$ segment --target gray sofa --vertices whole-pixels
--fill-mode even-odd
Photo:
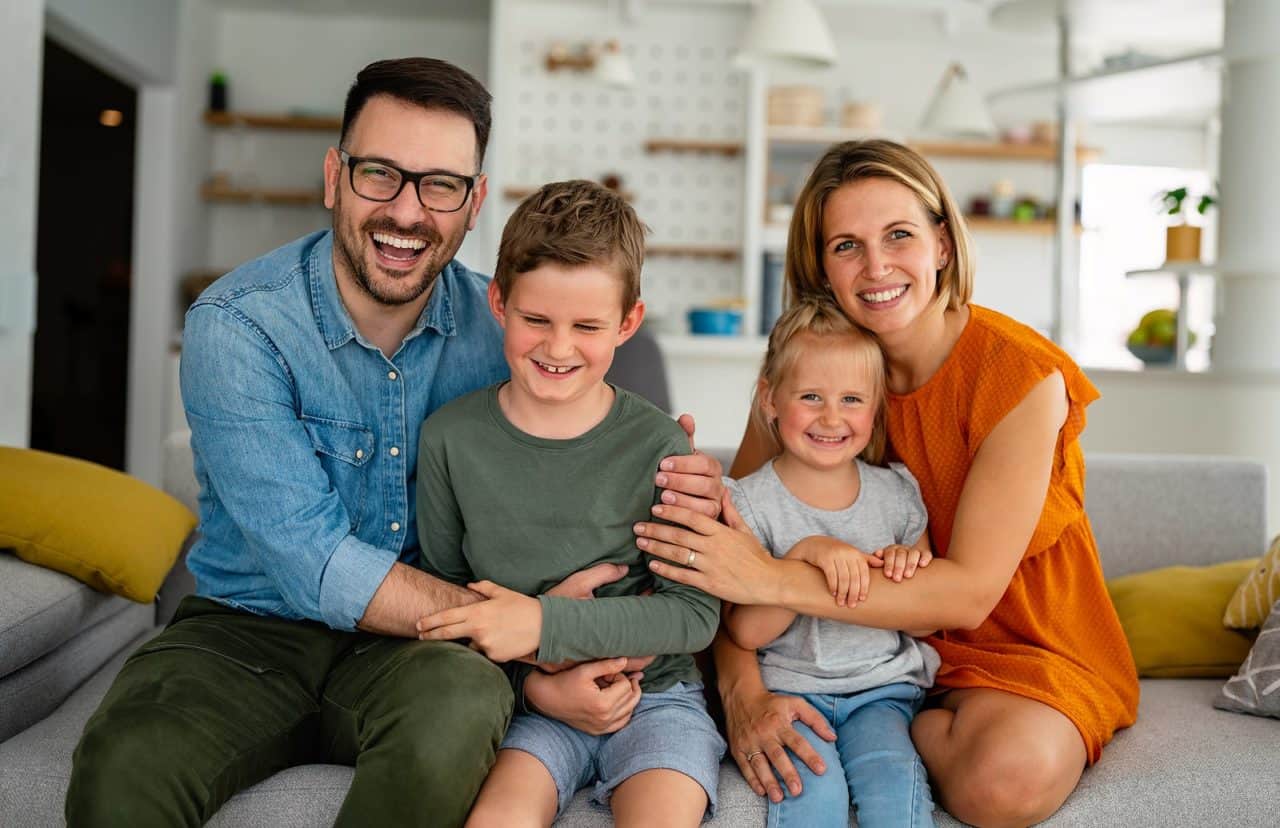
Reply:
[[[154,633],[184,589],[184,578],[172,577],[154,608],[95,593],[73,579],[0,555],[0,826],[60,826],[71,755],[81,730],[128,653]],[[1221,680],[1144,680],[1138,724],[1117,736],[1060,811],[1045,824],[1056,826],[1274,825],[1280,750],[1280,722],[1218,711],[1210,706]],[[1266,478],[1260,463],[1200,457],[1094,455],[1088,458],[1087,502],[1108,577],[1179,563],[1203,564],[1257,555],[1264,551]],[[341,766],[307,766],[290,769],[234,796],[211,821],[214,826],[312,826],[332,823],[353,771]],[[729,761],[722,767],[719,811],[711,826],[763,826],[764,807]],[[609,824],[608,813],[579,796],[558,825],[581,826]],[[940,825],[958,824],[940,812]]]

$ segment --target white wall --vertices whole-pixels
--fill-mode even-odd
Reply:
[[[173,75],[175,42],[174,33],[180,11],[179,3],[172,0],[46,0],[49,30],[58,40],[110,72],[134,82],[167,83]]]
[[[0,444],[24,446],[28,445],[31,387],[32,332],[35,316],[35,228],[43,25],[43,0],[7,0],[0,14],[0,112],[5,113],[0,120]]]
[[[1165,371],[1128,372],[1122,371],[1092,371],[1088,374],[1103,396],[1088,409],[1088,425],[1081,439],[1086,451],[1225,455],[1259,460],[1267,466],[1269,479],[1267,522],[1270,535],[1280,531],[1280,413],[1280,377],[1242,374],[1181,374]],[[1240,558],[1259,555],[1265,550],[1240,550]]]
[[[193,81],[184,87],[184,128],[197,127],[183,136],[190,158],[185,185],[197,192],[200,181],[214,170],[227,173],[234,185],[320,189],[324,151],[337,142],[337,135],[259,130],[209,130],[199,120],[207,95],[205,83],[214,69],[228,74],[229,109],[251,112],[300,112],[340,115],[348,88],[361,68],[374,60],[421,55],[452,61],[485,82],[488,74],[489,38],[488,21],[422,17],[381,17],[369,14],[309,15],[289,12],[222,9],[215,12],[210,27],[183,35],[182,69]],[[189,226],[179,230],[191,243],[197,259],[184,262],[186,268],[229,269],[297,237],[332,225],[329,213],[321,207],[293,207],[215,204],[201,206],[195,231]],[[474,243],[488,232],[482,226],[465,244],[459,257],[470,263],[489,260],[487,245]]]

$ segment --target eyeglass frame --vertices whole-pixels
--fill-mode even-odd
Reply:
[[[390,203],[397,199],[407,183],[412,182],[415,195],[423,208],[433,212],[446,213],[456,213],[465,207],[482,173],[471,176],[465,176],[446,170],[435,169],[419,172],[413,172],[406,170],[377,157],[354,156],[342,148],[336,148],[340,158],[348,169],[349,184],[353,192],[361,198],[378,203]],[[354,183],[354,169],[358,162],[369,162],[395,171],[401,178],[399,186],[393,195],[384,199],[370,197],[358,191]],[[463,181],[467,189],[459,206],[450,211],[429,206],[423,201],[420,188],[421,180],[429,176],[445,176]]]

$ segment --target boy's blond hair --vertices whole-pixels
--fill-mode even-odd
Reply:
[[[876,412],[871,439],[858,456],[866,462],[877,465],[884,463],[886,443],[886,418],[885,413],[886,383],[884,359],[878,343],[871,334],[852,323],[832,300],[819,296],[804,296],[797,299],[778,319],[771,333],[752,403],[752,415],[760,429],[769,434],[774,442],[775,453],[781,449],[775,422],[770,420],[764,412],[764,394],[773,394],[801,356],[805,346],[815,344],[851,348],[871,376]]]
[[[570,266],[595,265],[613,269],[622,280],[622,310],[624,318],[635,307],[640,295],[640,275],[643,263],[646,227],[641,223],[632,207],[618,194],[596,183],[584,180],[547,183],[523,201],[510,216],[503,231],[494,278],[503,300],[507,300],[518,276],[549,262]]]

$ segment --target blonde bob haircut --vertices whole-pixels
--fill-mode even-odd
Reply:
[[[951,311],[965,306],[972,295],[974,276],[973,248],[962,214],[945,184],[934,168],[917,152],[899,143],[878,139],[846,142],[832,146],[817,163],[798,198],[788,237],[785,271],[789,300],[810,295],[830,296],[830,288],[823,266],[823,222],[825,205],[829,196],[843,185],[868,178],[886,178],[902,184],[913,192],[930,220],[950,238],[952,254],[938,274],[935,301]]]
[[[752,401],[751,415],[762,433],[770,434],[775,455],[780,451],[781,445],[775,421],[769,419],[764,410],[765,396],[773,394],[800,359],[815,348],[845,348],[851,351],[857,363],[869,376],[874,395],[875,416],[871,439],[858,456],[866,462],[880,466],[884,461],[886,442],[886,375],[883,356],[878,343],[871,334],[854,325],[830,297],[811,295],[797,298],[779,318],[772,330]]]

